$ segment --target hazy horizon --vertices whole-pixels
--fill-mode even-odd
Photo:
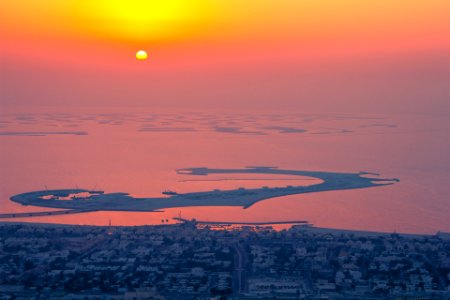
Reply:
[[[303,218],[323,227],[430,233],[439,230],[450,231],[449,215],[450,143],[450,18],[450,2],[446,0],[391,1],[269,0],[265,2],[228,0],[157,1],[55,0],[4,0],[0,5],[1,48],[0,53],[0,213],[34,210],[8,201],[12,195],[49,187],[54,188],[91,187],[98,183],[109,192],[124,192],[149,196],[171,187],[189,191],[211,190],[216,187],[214,182],[183,182],[172,172],[177,168],[197,167],[238,168],[250,165],[273,165],[288,169],[351,172],[367,171],[401,179],[397,185],[366,190],[340,191],[284,197],[262,202],[248,210],[223,207],[183,209],[186,216],[245,220]],[[157,224],[162,216],[119,212],[26,219],[31,222],[105,224],[109,218],[120,225]],[[140,48],[148,52],[148,60],[137,60],[135,54]],[[163,214],[169,218],[177,213],[176,209]],[[219,186],[237,188],[230,181]],[[251,184],[235,178],[236,184]]]

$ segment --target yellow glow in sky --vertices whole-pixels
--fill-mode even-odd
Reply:
[[[74,3],[73,16],[77,26],[81,28],[87,33],[102,38],[110,38],[114,40],[155,42],[177,40],[197,34],[208,22],[212,15],[210,1],[199,0],[97,0],[79,0]]]

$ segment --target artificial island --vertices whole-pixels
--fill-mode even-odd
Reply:
[[[389,179],[374,177],[379,174],[365,172],[351,173],[293,170],[280,169],[273,167],[254,166],[241,169],[188,168],[176,170],[180,174],[198,176],[206,176],[210,174],[263,174],[301,176],[321,179],[320,183],[307,186],[265,187],[248,189],[244,188],[229,190],[217,190],[185,193],[165,192],[163,197],[143,198],[135,198],[126,193],[106,193],[102,191],[80,189],[41,190],[14,195],[10,199],[15,202],[27,206],[33,206],[62,209],[58,211],[6,214],[1,214],[0,218],[23,217],[78,213],[98,211],[128,211],[159,212],[164,209],[168,208],[198,206],[239,206],[245,209],[260,201],[273,198],[297,194],[341,190],[357,189],[390,185],[400,180],[395,178]]]

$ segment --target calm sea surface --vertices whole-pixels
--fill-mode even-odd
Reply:
[[[170,219],[180,214],[185,218],[215,221],[266,221],[305,220],[322,227],[383,231],[426,233],[450,230],[450,120],[437,116],[405,114],[392,114],[388,115],[292,112],[261,113],[252,111],[178,111],[146,108],[133,110],[114,109],[102,110],[82,109],[72,110],[50,109],[35,113],[13,111],[3,112],[0,116],[0,213],[42,211],[46,208],[21,206],[8,200],[11,195],[35,190],[69,188],[99,189],[108,192],[127,192],[137,197],[158,196],[166,189],[185,192],[247,187],[299,185],[315,183],[304,178],[260,174],[219,174],[202,177],[177,174],[176,169],[189,167],[240,168],[247,166],[277,166],[284,169],[342,172],[354,172],[365,171],[379,173],[382,178],[399,178],[400,182],[390,186],[344,191],[333,191],[289,196],[262,201],[246,209],[231,207],[196,207],[168,209],[162,213],[100,212],[73,215],[4,220],[74,224],[107,225],[110,219],[113,225],[160,224],[162,219]]]

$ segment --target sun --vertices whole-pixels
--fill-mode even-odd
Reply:
[[[146,51],[144,50],[140,50],[136,52],[136,58],[139,60],[146,60],[148,57],[148,55]]]

